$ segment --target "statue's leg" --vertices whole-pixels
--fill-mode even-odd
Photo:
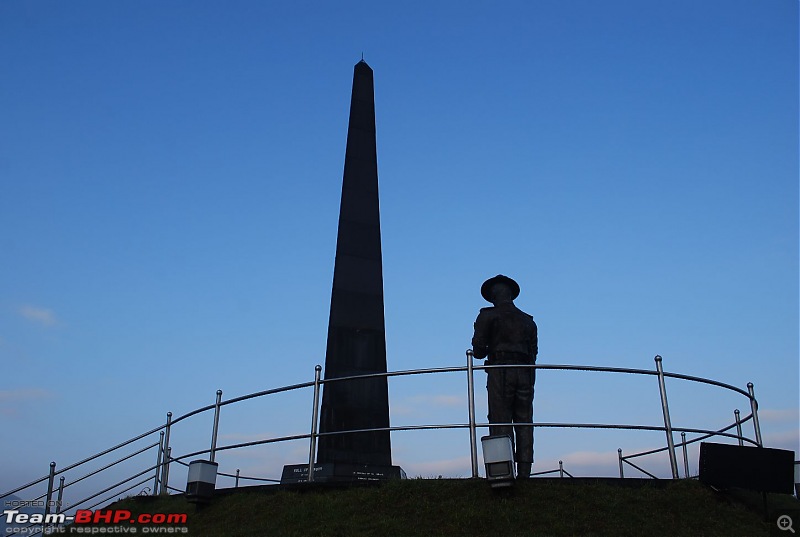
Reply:
[[[513,409],[513,419],[514,423],[528,424],[532,422],[533,414],[532,410],[533,392],[533,385],[531,381],[532,377],[530,369],[520,368],[514,369],[515,391],[515,395]],[[529,464],[533,462],[533,427],[525,425],[515,426],[516,442],[517,449],[516,454],[516,460],[521,463],[527,463]]]
[[[508,373],[511,369],[504,368],[500,369],[493,369],[487,370],[488,376],[487,382],[488,402],[488,408],[489,412],[488,417],[490,423],[511,423],[513,420],[513,415],[514,393],[513,384],[507,381]],[[508,425],[490,426],[490,433],[492,436],[501,435],[508,435],[514,442],[513,426]]]

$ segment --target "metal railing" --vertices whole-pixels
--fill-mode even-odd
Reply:
[[[474,365],[472,351],[468,349],[466,366],[409,370],[326,379],[321,378],[322,366],[316,365],[313,381],[257,392],[223,401],[222,390],[217,390],[215,404],[196,409],[174,419],[171,412],[167,413],[165,423],[135,437],[61,469],[56,469],[56,463],[52,461],[47,475],[0,495],[1,499],[47,482],[46,493],[27,501],[32,505],[43,504],[47,516],[55,506],[55,515],[62,515],[105,494],[109,496],[86,508],[91,509],[152,480],[152,495],[184,491],[169,486],[169,474],[172,463],[188,466],[185,460],[204,455],[214,462],[217,452],[296,440],[308,440],[308,481],[314,481],[314,460],[318,438],[323,436],[378,431],[400,431],[446,429],[469,429],[471,477],[478,478],[477,429],[489,427],[489,423],[476,421],[474,371],[498,368],[523,367],[540,370],[577,371],[619,373],[657,377],[664,425],[647,425],[594,423],[562,423],[534,422],[527,424],[512,424],[541,428],[611,429],[664,432],[667,446],[647,451],[624,456],[618,448],[619,474],[623,479],[626,464],[653,478],[658,478],[630,460],[667,451],[672,478],[679,479],[676,449],[681,448],[683,456],[684,477],[689,477],[687,446],[713,436],[735,439],[741,446],[746,442],[758,446],[762,445],[757,403],[752,382],[747,384],[747,391],[728,384],[708,379],[663,371],[661,356],[655,356],[655,370],[579,365],[536,364],[532,365]],[[444,373],[466,373],[468,398],[468,422],[462,423],[412,425],[320,433],[318,429],[319,406],[322,385],[372,378],[440,374]],[[221,407],[252,399],[312,387],[313,399],[310,432],[218,446],[218,436]],[[748,400],[751,412],[743,418],[737,408],[734,412],[734,423],[717,430],[677,427],[672,426],[665,382],[665,378],[678,379],[719,387],[740,394]],[[154,449],[156,462],[133,475],[69,505],[64,508],[63,495],[67,488]],[[171,431],[176,424],[210,410],[214,410],[210,447],[176,456],[172,456]],[[159,439],[67,483],[63,474],[157,434]],[[237,468],[236,474],[222,473],[217,475],[233,478],[238,488],[240,479],[274,483],[280,480],[242,476]],[[755,438],[751,439],[742,434],[742,424],[752,420]],[[571,475],[563,469],[563,463],[559,460],[559,469],[532,474],[541,475],[558,472],[560,476]],[[681,432],[681,442],[675,445],[673,437],[674,432]],[[687,433],[699,435],[689,440],[685,437]],[[61,475],[57,488],[54,480]],[[145,479],[128,484],[146,475]]]

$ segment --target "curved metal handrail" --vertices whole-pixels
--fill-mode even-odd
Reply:
[[[651,425],[583,423],[533,422],[526,424],[512,424],[540,428],[567,428],[637,430],[664,432],[667,436],[667,446],[625,456],[619,451],[621,478],[623,461],[653,477],[650,473],[631,463],[628,459],[669,451],[673,477],[678,478],[675,448],[683,448],[686,466],[686,446],[710,437],[719,436],[762,446],[757,413],[758,405],[754,395],[752,382],[747,385],[748,391],[726,383],[700,377],[662,371],[660,355],[655,358],[657,366],[655,370],[570,364],[490,365],[474,365],[471,351],[467,351],[467,365],[373,373],[325,379],[320,378],[321,366],[315,366],[315,380],[252,393],[222,400],[222,391],[218,390],[216,402],[188,412],[172,419],[172,413],[168,413],[166,422],[148,431],[56,471],[55,463],[51,463],[50,474],[0,495],[1,499],[49,480],[47,494],[37,498],[47,497],[48,509],[54,492],[54,477],[76,468],[156,433],[161,433],[161,440],[90,473],[66,485],[62,476],[59,491],[59,502],[64,488],[157,446],[158,456],[156,464],[130,478],[70,506],[81,504],[155,469],[153,495],[177,489],[168,486],[169,465],[174,462],[185,465],[184,459],[206,455],[213,461],[216,452],[296,440],[310,440],[309,470],[313,469],[316,440],[320,437],[343,434],[384,431],[388,432],[443,429],[469,429],[472,469],[473,477],[478,477],[476,429],[490,427],[489,423],[479,422],[475,419],[474,404],[474,371],[499,368],[524,367],[533,369],[619,373],[659,377],[660,388],[665,421],[664,425]],[[326,384],[371,379],[442,373],[466,373],[468,378],[469,423],[409,425],[342,431],[318,432],[316,420],[321,388]],[[220,446],[216,445],[220,411],[221,407],[256,398],[306,388],[314,388],[314,416],[310,433],[284,436]],[[701,383],[726,389],[745,396],[751,405],[751,413],[740,419],[737,409],[735,422],[717,430],[710,430],[671,426],[663,379],[671,378]],[[181,421],[214,409],[214,424],[210,449],[198,450],[175,457],[171,456],[170,433],[172,427]],[[752,419],[756,438],[751,440],[741,433],[741,425]],[[672,432],[682,432],[683,440],[676,444],[672,441]],[[222,473],[217,475],[236,478],[275,481],[266,479],[240,476]],[[701,435],[687,441],[686,432]],[[732,428],[737,428],[737,434],[729,433]],[[313,471],[309,472],[309,480],[313,480]]]

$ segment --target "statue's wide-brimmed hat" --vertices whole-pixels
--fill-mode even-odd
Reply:
[[[520,292],[520,288],[516,281],[504,275],[498,275],[485,281],[481,287],[481,294],[483,298],[489,302],[492,302],[491,290],[494,285],[499,284],[506,284],[512,289],[513,293],[512,300],[518,296]]]

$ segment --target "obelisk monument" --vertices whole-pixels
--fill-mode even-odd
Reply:
[[[362,59],[354,68],[332,289],[318,442],[313,480],[322,482],[339,481],[375,480],[406,477],[402,469],[392,464],[389,430],[365,432],[347,432],[389,428],[388,382],[385,377],[335,381],[346,377],[387,373],[377,160],[373,71]],[[309,464],[284,465],[281,483],[295,483],[308,481]]]
[[[324,373],[325,380],[387,371],[378,185],[373,70],[362,60],[354,66],[354,72],[344,168]],[[324,436],[330,432],[389,427],[388,387],[386,378],[373,378],[363,380],[324,383],[317,460],[320,464],[391,466],[390,433],[385,431]]]

